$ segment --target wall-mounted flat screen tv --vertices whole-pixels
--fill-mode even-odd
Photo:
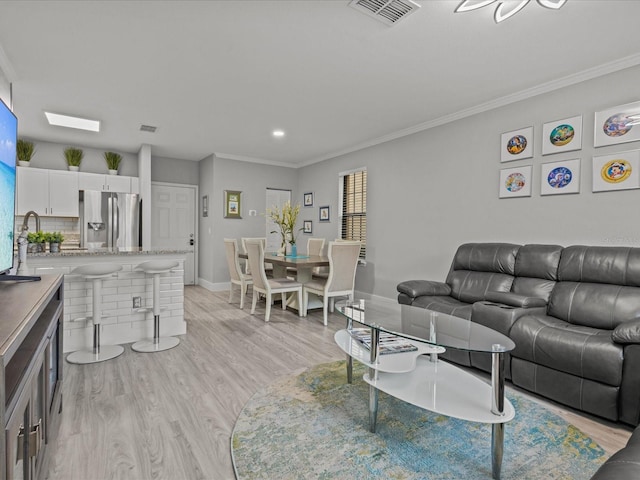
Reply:
[[[6,274],[12,269],[14,256],[14,223],[16,180],[16,155],[17,133],[17,119],[8,107],[0,99],[0,274]]]

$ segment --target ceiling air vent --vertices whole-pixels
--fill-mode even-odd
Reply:
[[[141,125],[140,127],[140,131],[146,132],[155,133],[157,127],[148,125]]]
[[[418,10],[420,5],[410,0],[352,0],[349,4],[351,7],[388,25],[393,25],[410,14]]]

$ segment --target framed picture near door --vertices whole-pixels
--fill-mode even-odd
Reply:
[[[241,219],[241,191],[236,191],[224,190],[224,218],[237,219]]]

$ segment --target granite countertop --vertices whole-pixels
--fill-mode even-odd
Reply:
[[[183,254],[192,253],[192,250],[172,249],[154,249],[132,248],[125,249],[111,248],[85,249],[76,248],[78,249],[64,249],[57,253],[44,252],[38,253],[28,253],[26,258],[41,257],[65,257],[88,256],[137,255],[156,255],[179,254]]]

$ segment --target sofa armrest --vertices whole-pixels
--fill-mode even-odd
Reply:
[[[621,344],[629,344],[640,343],[640,319],[634,319],[636,320],[627,321],[620,324],[613,330],[612,334],[612,338],[614,342]]]
[[[426,295],[437,296],[447,296],[451,294],[451,289],[449,285],[443,282],[423,280],[412,280],[401,282],[397,287],[397,291],[413,298]]]
[[[485,297],[486,300],[492,302],[520,308],[528,308],[543,307],[547,305],[547,303],[545,299],[537,297],[530,297],[509,292],[488,291]]]

